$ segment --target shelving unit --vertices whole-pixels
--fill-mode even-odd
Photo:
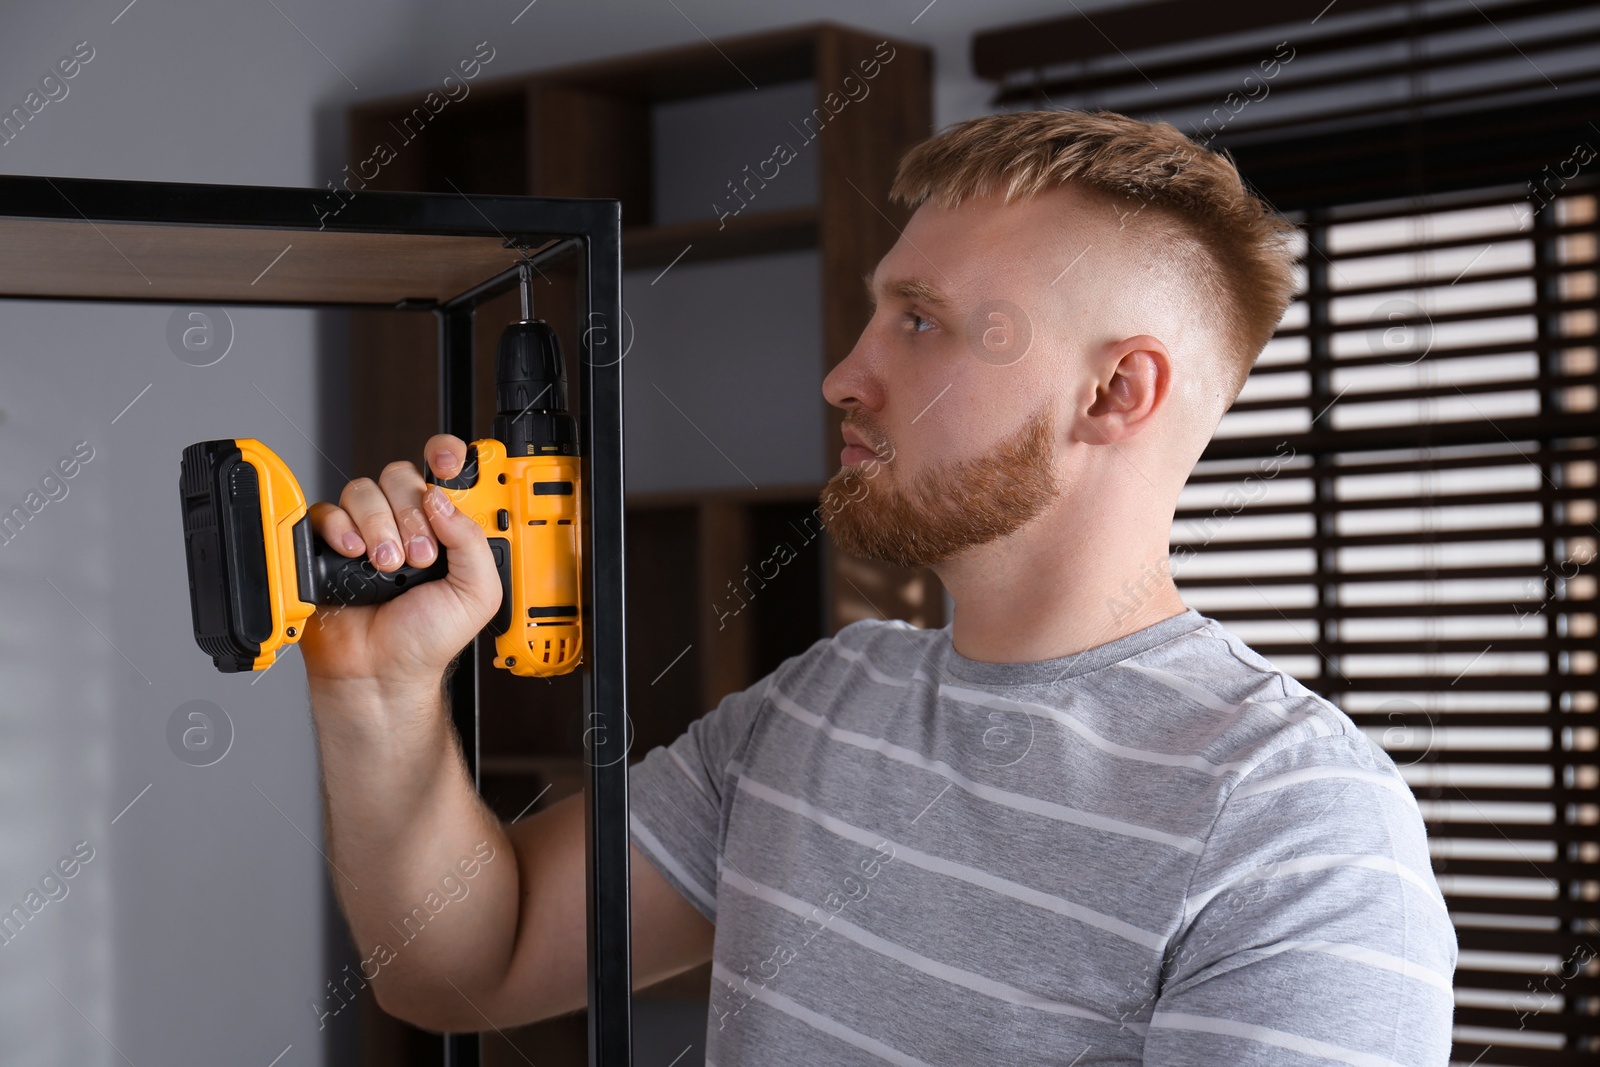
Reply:
[[[400,127],[422,102],[425,89],[358,106],[348,113],[348,159],[366,159],[380,142],[395,146],[395,157],[364,188],[456,193],[618,198],[622,204],[623,268],[651,272],[780,253],[816,253],[822,338],[814,369],[814,386],[851,350],[870,313],[860,279],[893,244],[910,213],[889,203],[886,195],[901,154],[932,131],[931,52],[919,45],[819,23],[473,83],[470,94],[433,115],[416,116],[402,145]],[[890,616],[929,628],[944,625],[944,592],[933,574],[855,560],[812,531],[825,476],[775,487],[640,491],[625,484],[628,675],[632,760],[675,737],[728,693],[751,685],[789,656],[859,618]],[[657,110],[696,100],[776,101],[787,109],[809,80],[813,104],[769,117],[774,137],[815,156],[793,169],[814,177],[814,194],[802,205],[758,196],[734,215],[683,218],[663,201],[660,180],[675,145],[656,141]],[[350,336],[352,381],[363,383],[351,415],[355,473],[374,475],[394,458],[414,457],[434,425],[437,400],[415,368],[431,359],[433,341],[395,311],[353,311]],[[582,786],[582,725],[576,717],[544,715],[493,669],[479,669],[483,795],[503,819],[541,808]],[[581,1062],[583,1020],[569,1016],[508,1034],[541,1065]],[[487,431],[495,336],[519,310],[511,294],[481,307],[476,341],[479,434]],[[378,1050],[367,1063],[428,1063],[436,1040],[403,1041],[395,1033],[405,1028],[368,1005],[365,1046]],[[536,282],[535,311],[556,329],[566,351],[575,351],[583,329],[569,313],[572,277],[552,272]],[[710,969],[704,966],[643,995],[685,998],[703,1016]],[[819,401],[824,421],[817,471],[836,471],[841,411]],[[554,709],[574,707],[578,693],[570,676],[536,688]],[[756,575],[779,539],[799,550],[778,574]],[[519,1055],[488,1040],[485,1062],[521,1063]],[[653,447],[629,430],[630,448]]]
[[[585,806],[588,1022],[577,1047],[593,1067],[619,1067],[630,1062],[630,983],[625,729],[624,570],[612,564],[624,549],[622,389],[616,341],[622,330],[620,206],[613,200],[374,193],[352,200],[333,222],[315,226],[320,193],[312,189],[121,181],[0,175],[0,299],[149,303],[211,302],[286,308],[388,309],[424,326],[411,332],[432,341],[410,354],[426,358],[408,370],[434,385],[435,407],[418,428],[475,436],[473,335],[479,307],[516,287],[519,254],[540,268],[565,268],[572,313],[608,327],[582,336],[568,363],[568,391],[584,465],[581,530],[584,663],[564,677],[570,717],[598,728],[587,740],[594,759],[579,767]],[[452,714],[474,782],[480,782],[479,669],[485,669],[512,699],[525,701],[533,685],[489,665],[493,641],[476,640],[448,682]],[[469,1032],[428,1038],[423,1047],[448,1067],[477,1067],[481,1035]],[[269,275],[258,268],[273,253],[284,261]]]

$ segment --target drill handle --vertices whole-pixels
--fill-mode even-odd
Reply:
[[[437,558],[428,566],[419,568],[406,563],[393,572],[380,572],[367,557],[346,557],[334,550],[318,535],[311,531],[308,515],[296,528],[296,547],[300,554],[301,600],[318,605],[342,605],[361,606],[381,604],[393,599],[412,586],[444,577],[449,571],[445,546],[436,544]],[[451,488],[469,488],[477,482],[477,459],[475,443],[469,446],[467,462],[461,474],[452,479],[436,479],[429,470],[425,480]]]
[[[392,599],[413,586],[444,577],[449,570],[446,546],[437,545],[437,557],[430,565],[419,568],[406,563],[393,572],[380,572],[367,557],[346,558],[334,550],[319,536],[313,533],[309,537],[309,559],[301,560],[302,600],[319,605],[377,605]],[[491,635],[498,636],[509,629],[512,598],[509,542],[502,538],[490,538],[489,543],[502,588],[502,605],[486,628]]]
[[[406,564],[391,572],[380,572],[366,556],[351,558],[342,556],[314,533],[310,539],[310,560],[302,560],[301,575],[311,584],[310,597],[302,589],[302,599],[318,605],[374,605],[393,599],[412,586],[444,577],[449,569],[444,545],[438,546],[438,556],[430,565],[421,568]]]

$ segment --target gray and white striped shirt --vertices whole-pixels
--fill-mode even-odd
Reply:
[[[788,660],[751,688],[730,694],[669,746],[655,748],[630,770],[632,841],[716,927],[707,1044],[708,1064],[1097,1065],[1445,1065],[1449,1054],[1456,937],[1433,873],[1418,805],[1392,762],[1340,710],[1273,666],[1213,620],[1192,610],[1070,657],[1015,665],[973,661],[952,649],[950,628],[922,630],[898,621],[861,620]]]

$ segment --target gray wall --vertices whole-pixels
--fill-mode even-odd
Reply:
[[[353,1039],[353,1012],[319,1030],[312,1006],[347,957],[323,866],[314,746],[297,655],[253,679],[217,674],[192,643],[175,483],[182,446],[208,437],[261,436],[289,462],[312,498],[336,495],[348,446],[338,416],[346,401],[338,316],[228,307],[234,342],[222,360],[204,368],[178,360],[166,337],[172,308],[5,302],[0,304],[0,505],[15,506],[82,440],[94,454],[0,553],[6,608],[0,622],[0,907],[19,903],[80,840],[94,852],[0,951],[0,1062],[67,1065],[203,1063],[304,1065],[343,1061]],[[634,2],[430,5],[371,0],[332,6],[294,0],[221,6],[189,0],[11,5],[0,33],[0,105],[9,112],[78,41],[89,41],[95,56],[0,154],[0,173],[321,187],[342,166],[342,113],[350,104],[429,83],[486,39],[495,47],[494,75],[794,23],[789,5]],[[821,478],[821,397],[801,367],[817,347],[815,257],[798,252],[746,267],[680,265],[654,285],[655,272],[629,272],[624,293],[637,333],[626,376],[630,486],[768,484]],[[972,7],[949,0],[874,8],[823,0],[804,13],[936,45],[939,124],[982,112],[987,90],[967,75],[966,42],[973,28],[1057,13],[1047,0]],[[691,214],[751,158],[712,139],[698,149],[692,114],[665,109],[657,122],[686,148],[661,189]],[[168,747],[168,720],[194,700],[212,701],[232,723],[232,746],[212,766],[188,766]],[[774,87],[725,106],[784,108],[786,90]],[[123,263],[108,233],[107,263]]]

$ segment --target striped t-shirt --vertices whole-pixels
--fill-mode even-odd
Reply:
[[[1420,810],[1393,762],[1337,708],[1273,666],[1216,622],[1192,610],[1073,656],[1015,665],[974,661],[953,650],[950,627],[926,631],[898,621],[857,621],[788,660],[751,688],[730,694],[669,746],[653,748],[630,772],[632,841],[716,927],[706,1046],[709,1065],[1169,1065],[1445,1065],[1450,1046],[1456,937],[1432,870]]]

